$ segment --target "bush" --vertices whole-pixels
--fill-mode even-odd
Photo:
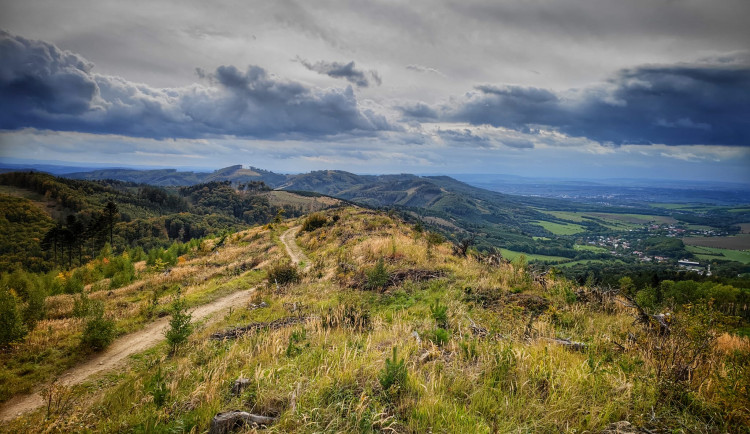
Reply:
[[[430,309],[432,318],[436,321],[437,325],[442,328],[447,328],[448,317],[447,314],[447,306],[441,305],[439,300],[436,300],[435,305],[430,305]]]
[[[366,289],[373,290],[383,290],[388,283],[390,276],[385,267],[384,261],[381,257],[374,267],[366,273],[366,281],[365,285]]]
[[[4,347],[23,338],[26,333],[26,328],[24,327],[20,312],[18,311],[16,297],[5,287],[0,290],[0,347]]]
[[[386,393],[390,393],[397,396],[402,392],[406,385],[408,374],[404,359],[398,360],[396,347],[394,347],[392,359],[386,358],[385,364],[384,368],[380,371],[378,378],[381,386]]]
[[[173,303],[171,307],[171,312],[170,329],[166,331],[165,335],[168,343],[169,343],[171,353],[174,354],[179,347],[186,342],[193,329],[193,325],[191,323],[191,314],[187,312],[187,307],[184,301],[178,294],[178,298]]]
[[[72,312],[73,316],[77,318],[84,318],[89,315],[93,302],[90,300],[85,292],[79,293],[79,297],[74,299],[73,311]]]
[[[44,318],[46,313],[45,301],[46,295],[44,290],[38,287],[34,287],[29,289],[27,304],[23,312],[23,320],[29,330],[33,330],[36,322]]]
[[[438,327],[434,330],[426,335],[427,339],[431,341],[438,346],[442,346],[446,344],[450,339],[450,334],[447,330]]]
[[[267,275],[269,285],[276,284],[282,286],[289,284],[298,282],[300,279],[296,266],[289,263],[278,263],[270,268]]]
[[[90,302],[89,311],[91,314],[86,324],[81,343],[84,347],[97,351],[103,350],[113,341],[115,333],[115,325],[113,320],[104,316],[104,308],[101,302]]]
[[[326,225],[327,223],[327,218],[323,214],[319,213],[313,213],[308,216],[303,223],[302,231],[309,232],[313,231],[317,229]]]

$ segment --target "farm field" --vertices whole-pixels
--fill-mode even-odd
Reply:
[[[599,253],[605,253],[609,252],[609,250],[605,248],[599,246],[585,245],[579,245],[577,244],[573,246],[575,250],[585,251],[589,251]]]
[[[729,260],[739,262],[746,264],[750,264],[750,252],[726,249],[697,246],[687,246],[685,249],[692,253],[700,259],[709,261],[714,260]]]
[[[539,261],[562,262],[568,261],[571,259],[559,256],[550,256],[546,255],[523,253],[502,248],[498,250],[500,250],[504,258],[512,261],[521,256],[524,255],[528,261]]]
[[[691,246],[699,246],[723,249],[740,250],[746,250],[750,249],[750,234],[741,234],[735,236],[713,237],[687,237],[682,239],[685,244]]]
[[[583,259],[585,260],[580,260],[567,262],[558,264],[555,265],[558,267],[569,267],[574,266],[580,264],[586,264],[599,263],[614,264],[612,263],[621,264],[625,262],[618,260],[611,260],[589,259]]]
[[[652,222],[662,224],[674,224],[678,221],[672,217],[664,216],[641,214],[626,214],[604,213],[587,213],[586,215],[594,217],[628,224],[639,225],[647,224]]]
[[[572,235],[578,233],[583,232],[587,229],[579,225],[573,224],[564,224],[545,221],[535,221],[535,223],[541,226],[545,229],[556,235]]]

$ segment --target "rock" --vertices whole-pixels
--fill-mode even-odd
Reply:
[[[609,424],[602,432],[602,434],[633,434],[638,433],[638,430],[634,428],[630,422],[626,421],[619,421]]]
[[[237,396],[241,394],[250,384],[250,380],[246,378],[239,378],[233,383],[232,387],[231,392],[233,396]]]
[[[420,363],[424,363],[428,362],[437,358],[439,354],[437,352],[427,349],[424,353],[420,355],[419,360]]]
[[[209,434],[225,434],[230,433],[235,430],[240,429],[247,425],[256,426],[267,426],[275,422],[275,418],[252,414],[242,411],[234,411],[219,413],[212,419],[209,430]]]

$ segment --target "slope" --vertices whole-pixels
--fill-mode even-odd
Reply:
[[[735,385],[747,380],[750,343],[736,336],[717,341],[715,315],[696,300],[690,309],[675,309],[668,323],[670,333],[659,332],[660,322],[610,291],[581,287],[550,275],[535,278],[522,263],[512,264],[482,256],[455,257],[449,244],[435,243],[414,227],[392,216],[364,209],[344,208],[325,212],[325,225],[295,237],[312,266],[285,284],[258,287],[252,304],[237,308],[193,334],[187,347],[169,357],[161,346],[131,361],[126,370],[70,392],[77,405],[29,414],[5,424],[0,430],[19,432],[82,430],[101,432],[144,431],[206,431],[218,413],[241,410],[268,418],[270,432],[519,432],[602,431],[607,429],[663,431],[675,428],[699,432],[740,432],[750,419],[747,399]],[[241,236],[243,240],[264,239],[280,247],[285,229],[305,223],[299,218],[272,229],[258,228]],[[653,326],[635,321],[642,313],[654,321]],[[276,267],[279,248],[273,260],[257,267]],[[685,363],[692,363],[689,376],[681,375]]]

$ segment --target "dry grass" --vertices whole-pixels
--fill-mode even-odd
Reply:
[[[393,218],[368,211],[347,208],[327,212],[340,217],[336,224],[299,235],[298,241],[314,263],[298,285],[258,290],[251,307],[236,307],[220,321],[195,331],[187,347],[173,357],[165,357],[166,348],[156,348],[137,360],[100,396],[91,396],[65,419],[56,422],[56,429],[104,431],[204,431],[215,413],[233,408],[279,418],[269,432],[543,432],[600,431],[613,422],[626,420],[643,427],[685,426],[687,431],[733,431],[732,421],[743,421],[741,413],[722,413],[726,418],[709,419],[689,408],[660,402],[652,353],[640,350],[650,337],[633,320],[632,311],[614,301],[581,303],[570,295],[579,289],[567,281],[550,278],[545,288],[534,282],[523,268],[507,264],[491,267],[473,258],[454,258],[449,245],[429,247],[410,227]],[[238,243],[203,257],[193,258],[171,272],[180,278],[170,281],[167,276],[144,276],[143,287],[204,279],[185,288],[188,294],[199,294],[236,281],[223,274],[263,247],[270,257],[257,266],[264,267],[284,258],[275,241],[283,226],[271,231],[256,229],[233,239]],[[446,270],[445,277],[425,282],[406,281],[382,293],[356,290],[340,285],[339,273],[358,273],[372,266],[383,257],[390,271],[417,268]],[[732,402],[724,388],[734,365],[722,364],[726,354],[750,351],[747,339],[726,335],[718,338],[710,359],[719,376],[689,393],[706,408]],[[267,322],[296,315],[309,316],[307,322],[274,330],[255,331],[235,340],[214,341],[207,338],[216,331],[257,322]],[[409,379],[396,394],[383,390],[378,377],[394,347],[405,361]],[[162,367],[170,395],[164,407],[157,409],[147,387],[158,365]],[[447,341],[438,340],[431,308],[437,299],[448,308]],[[38,431],[46,429],[39,415],[29,415],[3,429]],[[241,376],[251,383],[238,397],[230,394],[232,382]],[[585,351],[576,351],[554,342],[557,337],[585,343]],[[57,311],[64,312],[67,299],[54,300]],[[136,294],[143,289],[132,289],[117,297]],[[327,314],[337,316],[337,321],[325,320]],[[345,321],[347,314],[362,321]],[[46,345],[40,335],[35,345]]]

